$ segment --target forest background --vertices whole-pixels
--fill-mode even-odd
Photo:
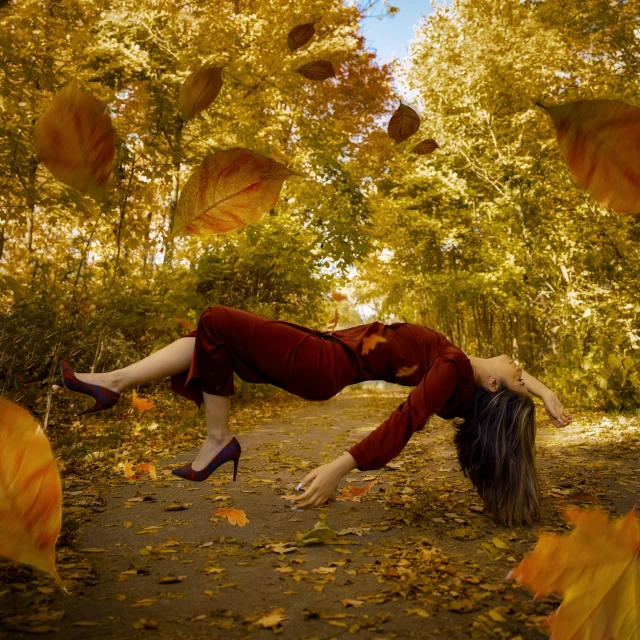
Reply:
[[[397,70],[418,96],[413,104],[423,123],[415,138],[396,146],[383,125],[399,105],[389,65],[378,66],[358,31],[359,21],[376,2],[349,7],[338,0],[100,1],[0,1],[0,217],[1,393],[29,406],[29,396],[13,374],[39,379],[47,401],[29,408],[48,417],[59,358],[67,359],[76,371],[109,370],[128,365],[187,333],[204,309],[218,303],[324,330],[338,307],[338,329],[363,323],[357,305],[371,305],[376,320],[421,323],[441,331],[469,354],[487,357],[507,352],[573,407],[629,410],[640,401],[638,217],[617,215],[578,187],[560,153],[551,119],[534,103],[559,104],[579,99],[610,98],[640,106],[640,1],[634,0],[455,0],[439,7],[419,25],[416,40]],[[208,237],[168,237],[181,188],[206,156],[237,145],[267,156],[306,176],[287,179],[276,206],[259,222],[237,231]],[[54,96],[72,79],[106,106],[116,132],[116,156],[107,205],[57,181],[39,161],[33,143],[33,127]],[[204,65],[225,65],[222,90],[213,105],[185,124],[178,106],[178,88],[189,74]],[[291,70],[319,58],[332,60],[337,76],[321,82],[309,81]],[[290,28],[316,19],[316,37],[291,55],[285,43]],[[429,156],[410,154],[411,146],[428,136],[441,146]],[[337,302],[331,293],[345,290],[348,299]]]

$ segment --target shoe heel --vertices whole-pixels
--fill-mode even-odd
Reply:
[[[239,463],[239,458],[234,460],[234,464],[233,481],[237,481],[236,480],[237,471]]]

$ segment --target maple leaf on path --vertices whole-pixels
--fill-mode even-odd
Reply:
[[[142,397],[139,397],[134,389],[132,393],[132,406],[139,410],[140,415],[141,414],[146,411],[155,407],[156,406],[155,402]]]
[[[227,518],[230,524],[234,525],[236,524],[241,527],[248,523],[249,521],[244,511],[239,509],[231,508],[222,508],[211,514],[214,516],[218,516]]]
[[[568,535],[540,533],[536,549],[507,575],[535,591],[535,597],[552,592],[565,594],[559,609],[546,620],[552,631],[552,640],[575,640],[596,638],[600,640],[640,640],[640,528],[634,507],[626,517],[612,520],[599,508],[589,510],[567,509],[564,516],[577,527]]]
[[[374,483],[373,481],[363,487],[358,487],[353,485],[349,485],[345,488],[342,488],[341,491],[343,497],[337,497],[336,499],[337,501],[353,499],[354,498],[363,495],[372,487]]]
[[[275,629],[286,617],[284,614],[284,609],[280,608],[274,610],[258,619],[254,624],[265,628]]]

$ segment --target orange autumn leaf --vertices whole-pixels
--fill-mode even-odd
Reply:
[[[640,108],[617,101],[601,100],[582,100],[549,107],[537,102],[537,106],[544,108],[550,116],[555,126],[560,149],[577,181],[594,199],[607,205],[617,212],[623,214],[640,213],[640,167],[638,160],[640,153]]]
[[[569,535],[541,533],[536,548],[508,575],[535,591],[535,598],[552,592],[565,595],[563,601],[555,613],[547,620],[554,640],[577,640],[581,638],[616,639],[635,639],[639,638],[640,619],[640,527],[634,507],[626,517],[612,520],[599,507],[591,510],[566,509],[565,516],[575,527]]]
[[[406,140],[417,132],[420,126],[420,120],[419,116],[415,110],[408,106],[401,103],[392,116],[388,124],[388,135],[398,144]]]
[[[132,406],[138,410],[140,414],[155,407],[156,405],[155,401],[149,400],[143,397],[138,396],[134,388],[132,395]]]
[[[190,331],[194,330],[196,327],[194,324],[187,319],[183,318],[177,318],[176,320],[178,324],[179,324],[186,329]]]
[[[150,478],[153,480],[157,480],[157,474],[155,466],[153,463],[140,463],[136,465],[136,469],[141,473],[148,473]]]
[[[336,307],[335,313],[333,317],[328,319],[326,322],[329,327],[330,328],[326,331],[334,331],[338,323],[340,316],[340,315],[337,308]]]
[[[331,293],[331,298],[336,301],[338,302],[346,300],[349,297],[343,293],[335,291]]]
[[[0,450],[2,454],[2,463],[0,467],[0,554],[13,560],[31,565],[51,574],[60,586],[64,587],[55,567],[55,545],[61,529],[62,515],[62,497],[60,476],[46,436],[36,421],[27,410],[0,397]]]
[[[37,154],[40,160],[58,180],[82,192],[97,196],[104,196],[105,186],[112,171],[115,152],[115,136],[110,117],[100,101],[80,91],[75,80],[71,80],[56,96],[37,122],[34,129],[34,143]]]
[[[231,525],[245,526],[249,521],[244,511],[239,509],[231,508],[222,508],[211,514],[214,516],[219,516],[227,519]]]
[[[410,367],[406,366],[401,367],[397,372],[396,371],[395,377],[401,377],[408,376],[412,374],[418,369],[418,365],[417,364]]]
[[[414,147],[410,152],[422,155],[427,155],[440,148],[436,141],[432,139],[425,139]]]
[[[331,62],[326,60],[317,60],[303,65],[294,71],[299,73],[304,77],[310,80],[318,81],[322,81],[337,75]]]
[[[362,343],[362,355],[366,355],[376,347],[378,343],[387,342],[387,339],[380,335],[376,334],[372,334],[363,338]]]
[[[293,175],[300,175],[278,162],[247,149],[235,147],[208,155],[191,176],[181,191],[170,236],[183,235],[206,235],[229,232],[259,221],[276,205],[284,180]]]
[[[219,67],[203,67],[190,74],[181,85],[179,95],[179,106],[183,119],[185,122],[210,106],[218,95],[222,87],[223,82],[221,72],[226,66]]]
[[[358,487],[353,485],[349,485],[345,488],[342,488],[340,491],[343,497],[337,497],[336,499],[337,501],[353,499],[354,498],[363,495],[368,492],[368,491],[374,483],[373,481],[363,487]]]
[[[291,54],[292,52],[308,43],[315,34],[315,30],[314,26],[317,21],[312,22],[299,25],[290,30],[287,39],[287,44]]]

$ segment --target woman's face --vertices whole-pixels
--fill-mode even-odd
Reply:
[[[521,377],[523,369],[519,364],[516,364],[515,360],[505,354],[492,358],[494,370],[493,374],[496,379],[503,379],[510,388],[518,392],[528,395],[529,393],[525,384]]]

